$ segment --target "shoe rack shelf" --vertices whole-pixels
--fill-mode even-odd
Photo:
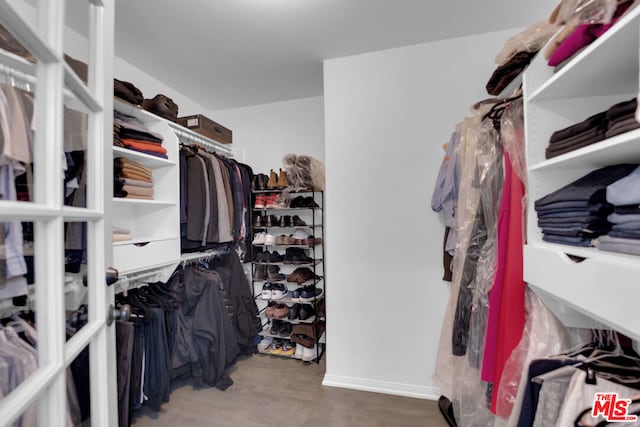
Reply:
[[[324,193],[315,191],[302,191],[292,192],[285,189],[262,189],[252,191],[252,220],[251,227],[253,234],[260,233],[265,233],[277,235],[289,235],[298,230],[304,230],[322,240],[312,245],[302,244],[252,244],[252,251],[253,255],[252,274],[255,278],[256,268],[278,267],[278,273],[286,276],[298,268],[307,268],[312,271],[314,278],[303,283],[291,282],[284,280],[252,279],[254,297],[258,305],[263,326],[260,336],[286,340],[291,337],[271,333],[272,318],[266,318],[265,309],[270,302],[284,303],[290,307],[296,304],[304,304],[311,305],[316,311],[318,303],[326,297],[326,282],[324,274]],[[256,198],[276,195],[293,200],[297,198],[306,198],[306,204],[317,204],[317,206],[271,207],[263,207],[255,208]],[[305,225],[270,226],[263,223],[256,224],[256,216],[261,217],[276,214],[285,215],[289,212],[295,213],[300,219],[304,221]],[[288,289],[288,294],[280,298],[262,298],[262,292],[263,286],[268,283],[277,283],[282,284]],[[292,291],[307,286],[314,286],[322,290],[322,295],[302,301],[297,298],[292,300]],[[324,317],[315,315],[303,321],[299,320],[277,319],[277,320],[289,323],[293,326],[300,324],[315,325],[316,329],[319,321],[324,321]],[[269,251],[279,251],[278,255],[283,257],[282,261],[272,261],[257,260],[257,253]],[[325,342],[322,338],[318,340],[313,360],[319,363],[324,351]],[[293,355],[285,355],[277,353],[272,353],[268,350],[258,352],[262,354],[301,360]],[[296,253],[290,251],[303,251],[301,258],[311,258],[305,261],[293,256],[287,260],[288,255]]]
[[[640,131],[636,130],[613,137],[551,159],[545,159],[545,149],[553,132],[580,121],[617,103],[637,96],[639,91],[640,57],[640,8],[636,8],[618,22],[612,28],[577,55],[557,73],[539,56],[534,59],[524,75],[525,133],[528,176],[527,242],[524,248],[524,279],[564,324],[573,327],[610,329],[622,332],[636,342],[640,342],[640,318],[637,314],[638,280],[640,273],[640,257],[545,242],[538,224],[534,201],[599,167],[622,163],[640,162]]]

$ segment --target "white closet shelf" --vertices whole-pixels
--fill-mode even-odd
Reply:
[[[528,169],[531,171],[547,171],[576,168],[583,169],[589,167],[594,169],[618,163],[640,163],[640,128],[599,142],[579,149],[535,164]]]
[[[161,237],[156,237],[136,238],[131,240],[123,241],[114,241],[113,246],[137,245],[138,244],[149,243],[169,240],[173,241],[179,238],[176,236],[165,236]]]
[[[635,340],[640,340],[640,318],[637,314],[637,298],[626,297],[637,292],[640,273],[640,257],[606,252],[591,248],[577,248],[543,242],[524,246],[524,279],[540,295],[559,318],[567,326],[591,328],[604,326],[621,332]],[[580,261],[573,261],[568,255],[578,256],[586,259]]]
[[[114,157],[125,157],[129,159],[137,162],[149,168],[156,168],[176,165],[176,162],[171,160],[158,157],[143,153],[138,152],[125,148],[114,146],[113,149]]]
[[[115,197],[111,200],[113,200],[114,205],[122,204],[123,205],[128,205],[151,206],[155,206],[162,207],[173,206],[177,203],[172,201],[156,200],[139,199],[135,199],[121,198]]]
[[[527,99],[534,102],[576,97],[621,94],[638,91],[638,72],[630,73],[629,70],[638,70],[640,8],[636,8],[612,27],[605,33],[573,58],[561,70],[554,74],[553,68],[547,65],[545,61],[536,61],[538,66],[530,67],[530,71],[525,78],[531,92]]]

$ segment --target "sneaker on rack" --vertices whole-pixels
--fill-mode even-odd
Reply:
[[[294,305],[290,307],[288,317],[289,320],[296,320],[299,316],[299,312],[302,304],[296,303]]]
[[[260,295],[260,298],[264,300],[268,300],[272,299],[273,292],[272,291],[272,287],[271,283],[265,283],[262,288],[262,291]]]
[[[282,320],[272,320],[271,327],[269,333],[276,336],[280,333],[283,327],[284,323]]]
[[[303,289],[304,288],[300,287],[293,291],[291,295],[291,300],[295,302],[300,301],[300,296]]]
[[[314,285],[310,285],[303,288],[300,294],[300,302],[312,302],[317,300],[323,296],[324,292],[322,288],[318,288]]]
[[[259,352],[267,352],[270,347],[273,341],[273,337],[263,337],[259,344],[258,344],[257,348]]]
[[[314,309],[311,305],[307,304],[301,304],[298,313],[299,320],[304,322],[305,321],[309,321],[316,313]]]
[[[302,358],[301,358],[303,361],[310,362],[317,358],[317,344],[314,344],[313,348],[303,347]]]
[[[273,195],[268,195],[264,196],[265,202],[265,208],[270,209],[272,209],[277,208],[276,203],[276,198],[279,196],[275,194],[271,194]]]
[[[307,226],[308,224],[304,221],[297,215],[294,215],[291,220],[292,227],[293,226],[297,227],[300,226]]]
[[[298,343],[296,343],[296,348],[293,357],[297,359],[302,359],[304,351],[304,346]]]
[[[268,280],[272,282],[285,280],[286,276],[284,274],[280,273],[280,267],[277,265],[270,265],[266,266],[265,264],[266,270],[266,275],[268,278]]]
[[[288,294],[288,290],[285,284],[281,283],[271,283],[271,299],[277,300],[286,297]]]
[[[254,234],[254,238],[252,242],[253,245],[263,245],[265,244],[266,234],[267,233],[261,232]]]
[[[257,195],[255,200],[254,209],[264,209],[266,206],[265,201],[266,203],[265,196],[263,195]]]
[[[274,236],[270,234],[265,234],[264,239],[264,245],[275,245],[276,243],[275,236]]]
[[[269,353],[274,354],[281,354],[283,349],[282,348],[282,341],[279,339],[274,339],[269,349]]]
[[[294,355],[296,350],[296,344],[293,343],[289,340],[284,340],[282,346],[282,353],[280,353],[284,356],[288,356],[290,357]]]
[[[279,333],[279,336],[284,338],[288,338],[291,336],[292,328],[292,324],[287,322],[283,322],[282,326]]]

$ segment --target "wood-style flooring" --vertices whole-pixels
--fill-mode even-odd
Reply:
[[[257,427],[330,427],[385,426],[448,427],[437,407],[437,403],[432,401],[321,386],[325,365],[310,364],[266,355],[256,355],[238,362],[231,374],[234,384],[224,392],[213,388],[194,390],[188,381],[176,384],[170,396],[170,402],[163,404],[161,412],[157,413],[144,408],[137,413],[132,425],[136,427],[208,427],[212,426]]]

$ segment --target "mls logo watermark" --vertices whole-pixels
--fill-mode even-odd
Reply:
[[[603,416],[607,422],[634,422],[638,420],[638,415],[629,415],[628,412],[631,399],[621,399],[618,397],[618,393],[596,393],[591,415],[595,418],[599,416]]]

